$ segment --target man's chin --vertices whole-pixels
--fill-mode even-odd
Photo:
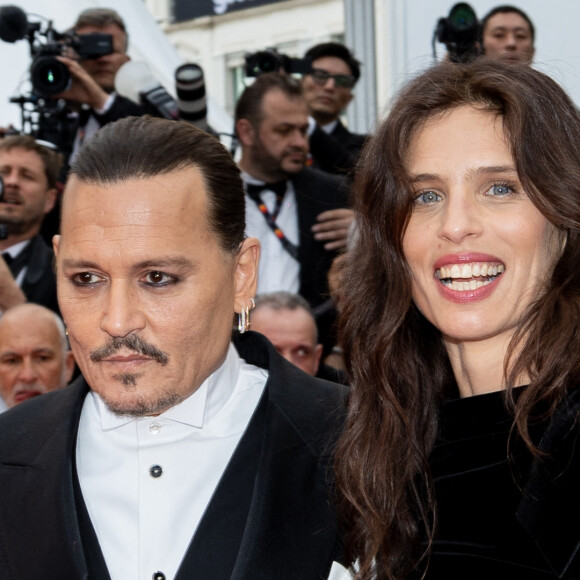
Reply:
[[[99,394],[109,411],[118,416],[141,417],[158,415],[183,401],[183,397],[175,392],[169,392],[161,393],[147,397],[134,391],[128,396],[113,396]]]

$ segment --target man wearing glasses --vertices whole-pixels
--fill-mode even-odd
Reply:
[[[332,42],[315,45],[304,56],[312,61],[312,73],[304,75],[302,83],[304,95],[307,102],[311,118],[310,149],[315,165],[325,171],[333,173],[348,173],[355,164],[367,135],[353,134],[343,125],[339,117],[354,96],[352,90],[360,76],[360,63],[343,44]]]

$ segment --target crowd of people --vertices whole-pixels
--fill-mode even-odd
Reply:
[[[348,48],[336,42],[319,43],[304,54],[312,68],[299,79],[280,71],[263,74],[245,88],[237,103],[234,123],[241,151],[237,162],[213,135],[185,122],[155,118],[114,92],[114,76],[128,57],[128,29],[114,9],[89,9],[80,14],[73,28],[78,34],[101,32],[112,35],[113,53],[80,63],[70,55],[59,57],[71,73],[66,133],[57,146],[21,134],[1,138],[0,266],[0,426],[0,578],[177,579],[402,580],[506,577],[527,580],[580,578],[578,419],[579,415],[580,255],[580,115],[568,96],[551,78],[533,69],[535,28],[523,10],[507,5],[493,8],[480,23],[483,55],[467,63],[441,62],[406,84],[373,136],[352,134],[341,121],[363,67]]]

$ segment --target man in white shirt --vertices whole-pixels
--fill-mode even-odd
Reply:
[[[343,390],[308,376],[284,361],[258,333],[246,332],[256,286],[259,243],[244,235],[244,194],[237,167],[219,141],[189,124],[145,117],[126,119],[107,125],[83,147],[64,192],[61,235],[54,238],[59,299],[71,346],[83,376],[66,389],[39,397],[0,416],[0,565],[5,578],[92,578],[118,580],[167,579],[314,580],[328,576],[342,556],[328,493],[330,452],[341,423]],[[232,321],[237,312],[241,336],[231,344]]]
[[[342,178],[306,167],[308,148],[308,109],[300,83],[295,79],[282,73],[268,73],[261,76],[243,92],[236,106],[236,131],[240,141],[242,154],[239,163],[246,188],[247,198],[246,210],[247,234],[259,238],[262,248],[259,282],[259,293],[282,290],[302,294],[314,308],[325,300],[328,292],[327,273],[337,249],[345,246],[348,230],[353,218],[352,210],[347,208],[347,189]]]

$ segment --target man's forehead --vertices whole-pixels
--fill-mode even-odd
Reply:
[[[519,30],[524,31],[528,34],[531,34],[531,30],[527,21],[519,14],[515,12],[508,12],[504,13],[497,13],[488,20],[485,31],[487,32],[499,29]]]
[[[352,71],[348,63],[339,57],[327,55],[328,56],[322,56],[314,60],[312,63],[313,68],[323,69],[332,74],[341,74],[352,75]]]
[[[33,166],[37,165],[43,168],[44,164],[42,157],[35,151],[19,147],[12,147],[8,149],[0,149],[0,164],[13,163],[16,158],[20,164]]]
[[[146,178],[131,179],[109,183],[103,183],[83,180],[74,175],[69,179],[64,194],[61,219],[61,235],[63,242],[69,238],[76,243],[84,241],[93,243],[100,239],[107,242],[134,239],[133,247],[142,246],[148,238],[174,244],[194,240],[209,233],[211,228],[208,219],[208,201],[202,176],[195,167]]]
[[[60,337],[56,322],[50,315],[36,312],[21,312],[16,315],[10,317],[0,323],[0,352],[16,348],[22,348],[23,344],[35,350],[55,348],[60,342]]]
[[[264,116],[269,116],[275,119],[282,119],[284,115],[300,113],[304,111],[307,117],[307,103],[305,99],[302,95],[288,96],[281,90],[277,88],[273,88],[267,92],[264,96],[262,104],[262,108]]]

